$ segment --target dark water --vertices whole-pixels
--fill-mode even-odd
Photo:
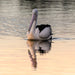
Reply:
[[[28,27],[30,23],[32,11],[33,8],[37,8],[39,12],[38,23],[39,24],[43,23],[47,24],[51,24],[54,36],[53,34],[54,39],[55,38],[57,38],[74,39],[75,37],[75,0],[0,0],[0,37],[1,35],[5,37],[6,36],[16,36],[24,38],[26,38],[26,34]]]

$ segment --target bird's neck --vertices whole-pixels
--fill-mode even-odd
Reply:
[[[36,27],[37,23],[37,20],[35,20],[31,28],[30,33],[34,34],[35,32]]]

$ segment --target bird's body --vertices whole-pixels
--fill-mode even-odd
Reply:
[[[52,38],[52,32],[51,25],[45,24],[37,25],[37,19],[38,13],[37,9],[34,9],[33,12],[32,17],[32,21],[31,21],[29,29],[27,34],[27,38],[30,40],[47,40]]]

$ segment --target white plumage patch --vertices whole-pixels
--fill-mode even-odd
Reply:
[[[39,39],[39,32],[40,32],[38,28],[36,28],[35,33],[35,38],[38,39]]]
[[[51,28],[47,27],[45,29],[40,32],[39,37],[42,38],[48,38],[50,35],[50,29]]]

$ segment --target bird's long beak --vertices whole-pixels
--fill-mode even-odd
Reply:
[[[33,13],[32,15],[32,19],[28,30],[30,32],[32,26],[35,20],[35,25],[37,22],[37,15]]]
[[[35,21],[35,15],[33,13],[32,18],[28,31],[30,32],[32,26],[34,21]]]

